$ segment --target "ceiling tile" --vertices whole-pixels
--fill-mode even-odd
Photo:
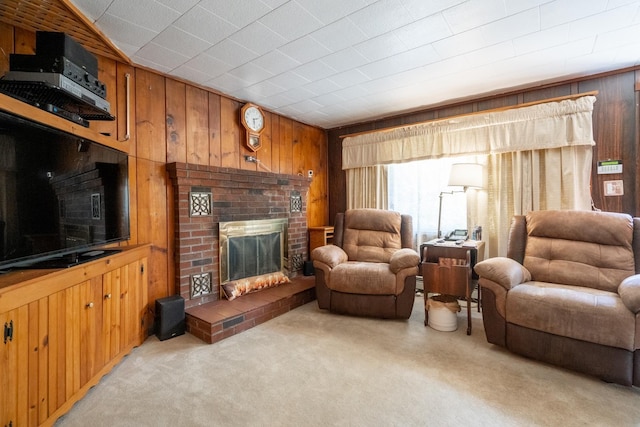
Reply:
[[[234,33],[238,28],[212,13],[199,6],[196,6],[188,11],[173,23],[174,25],[184,31],[210,43],[215,44],[219,42]]]
[[[201,0],[156,0],[157,2],[162,4],[182,14],[186,12],[195,6]],[[96,1],[92,0],[90,1]],[[99,1],[105,1],[101,0]],[[113,1],[109,0],[107,1]]]
[[[109,14],[138,26],[146,28],[156,32],[161,31],[181,16],[178,12],[153,0],[138,0],[134,1],[124,0],[114,0],[110,5],[107,11]]]
[[[406,47],[393,31],[367,40],[359,44],[354,47],[357,51],[370,61],[374,61],[397,54],[406,50]]]
[[[557,0],[540,6],[541,20],[541,28],[548,28],[576,20],[606,10],[608,0],[581,0],[578,8],[575,1],[565,0]]]
[[[162,45],[168,49],[178,52],[189,57],[195,56],[201,53],[210,47],[211,47],[211,44],[174,26],[170,26],[155,37],[152,42],[158,44]]]
[[[445,10],[442,12],[446,20],[455,35],[486,24],[495,20],[501,19],[507,16],[504,0],[471,0],[464,3]]]
[[[299,4],[317,19],[324,24],[329,24],[342,18],[368,5],[364,0],[351,0],[347,1],[343,0],[324,0],[320,1],[316,0],[296,0]]]
[[[276,49],[286,44],[287,40],[277,33],[260,22],[257,21],[247,26],[229,37],[230,39],[239,44],[254,52],[259,56],[260,56],[274,49]]]
[[[299,63],[278,50],[274,50],[256,59],[253,63],[265,69],[274,75],[276,75],[286,71],[298,67]]]
[[[332,52],[336,52],[361,42],[367,39],[366,34],[352,21],[348,18],[344,18],[340,20],[319,29],[310,34],[312,37]]]
[[[365,64],[370,62],[353,48],[348,48],[326,56],[321,60],[338,72],[348,70]]]
[[[412,16],[403,6],[400,0],[381,0],[349,15],[349,19],[355,23],[368,37],[374,37],[396,29],[406,25],[412,21]]]
[[[138,49],[150,41],[158,34],[146,28],[134,25],[131,23],[122,19],[107,13],[102,16],[97,22],[97,24],[102,31],[108,32],[114,34],[111,40],[117,45],[121,42],[130,46],[138,48]]]
[[[252,0],[235,0],[231,1],[209,0],[201,0],[199,3],[200,7],[204,8],[238,28],[243,28],[273,10],[263,3]]]
[[[449,26],[445,20],[442,14],[439,13],[419,20],[402,27],[394,31],[394,32],[407,48],[410,49],[440,40],[450,36],[453,34]]]
[[[155,43],[148,43],[136,53],[136,60],[144,59],[161,65],[168,70],[172,70],[188,61],[190,58],[177,52]]]
[[[278,48],[281,52],[303,64],[331,53],[331,51],[324,46],[310,35],[308,35],[283,45]]]
[[[294,40],[307,34],[321,27],[322,23],[298,3],[292,0],[272,11],[258,21],[263,24],[287,40]]]
[[[321,60],[317,60],[297,67],[293,70],[295,73],[303,77],[309,81],[320,80],[325,78],[336,73],[336,70],[329,66]]]
[[[220,61],[231,66],[230,68],[234,68],[241,65],[245,64],[258,57],[256,53],[228,38],[216,44],[205,51],[206,55],[215,58]]]

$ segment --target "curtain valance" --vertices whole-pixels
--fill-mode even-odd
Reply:
[[[461,116],[394,129],[346,137],[343,142],[343,169],[349,169],[384,164],[399,163],[422,159],[461,155],[489,154],[529,150],[535,150],[582,145],[594,145],[592,126],[592,113],[595,96],[584,96],[579,98],[513,108],[508,110]]]

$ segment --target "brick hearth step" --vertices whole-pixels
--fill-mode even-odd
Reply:
[[[315,299],[315,278],[311,276],[299,276],[291,279],[291,283],[277,287],[263,290],[245,295],[230,301],[225,299],[212,302],[186,309],[186,324],[188,332],[208,343],[214,343],[265,322]]]

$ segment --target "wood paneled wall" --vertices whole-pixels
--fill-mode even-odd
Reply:
[[[152,243],[149,265],[149,300],[151,308],[155,299],[176,293],[174,265],[174,235],[173,190],[167,177],[166,163],[179,162],[307,176],[307,170],[313,170],[314,174],[307,197],[307,220],[309,227],[328,224],[327,134],[324,130],[266,111],[266,128],[262,135],[262,148],[256,153],[244,148],[245,134],[239,119],[242,102],[194,85],[145,69],[99,57],[99,79],[107,85],[107,96],[115,121],[92,121],[90,128],[119,141],[124,141],[129,117],[130,138],[126,141],[129,157],[131,243]],[[6,55],[0,55],[0,76],[9,70],[8,54],[13,53],[33,54],[35,50],[35,33],[0,23],[0,46]],[[245,162],[244,155],[254,155],[260,160],[260,164]],[[129,91],[130,101],[127,107],[127,75],[129,75]]]
[[[379,120],[366,122],[329,130],[329,200],[329,217],[331,222],[337,213],[346,209],[346,179],[342,167],[342,136],[355,133],[380,129],[438,119],[475,112],[592,91],[598,91],[597,100],[594,106],[593,117],[594,137],[596,144],[593,149],[593,166],[591,190],[594,205],[603,211],[623,212],[640,217],[640,198],[637,193],[640,188],[640,181],[638,177],[638,149],[640,126],[640,68],[621,70],[581,79],[577,79],[481,98],[414,112]],[[597,162],[608,159],[618,159],[623,161],[623,175],[597,175]],[[604,181],[622,179],[624,184],[624,196],[604,196]]]

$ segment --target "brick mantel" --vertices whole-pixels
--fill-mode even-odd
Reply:
[[[184,297],[186,308],[220,299],[219,286],[219,250],[218,223],[226,221],[239,221],[274,218],[288,218],[288,234],[289,270],[291,277],[300,274],[303,261],[307,259],[307,237],[306,198],[310,183],[310,179],[301,176],[180,163],[171,163],[166,166],[174,187],[175,232],[175,264],[177,293]]]

